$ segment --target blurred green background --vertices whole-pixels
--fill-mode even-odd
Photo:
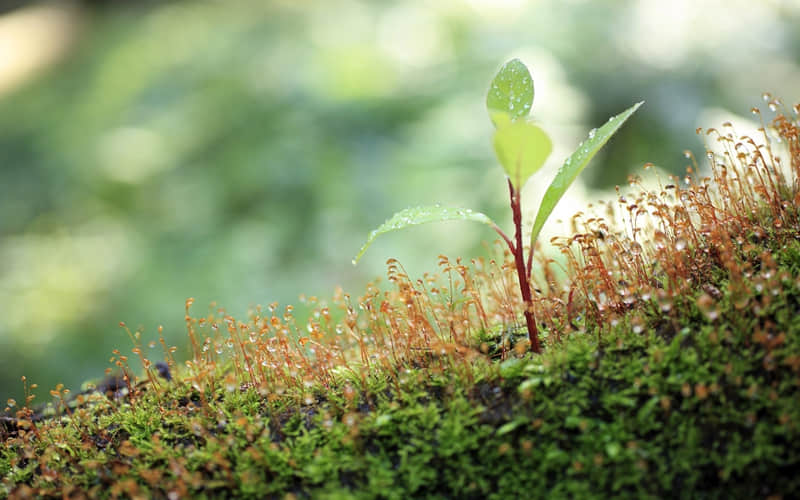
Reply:
[[[239,318],[254,304],[296,303],[299,294],[329,297],[338,284],[357,297],[368,280],[383,274],[386,257],[399,257],[413,275],[435,270],[437,254],[468,256],[486,254],[480,243],[495,236],[482,226],[456,222],[413,229],[380,239],[356,269],[349,263],[368,232],[401,207],[438,201],[482,210],[497,220],[508,222],[505,185],[493,158],[483,98],[490,79],[505,60],[519,56],[532,70],[537,91],[532,114],[552,135],[556,148],[550,162],[525,191],[531,212],[550,175],[588,130],[641,99],[647,103],[585,172],[559,213],[569,215],[617,184],[648,161],[680,174],[686,166],[683,149],[702,150],[694,128],[720,124],[709,119],[729,113],[745,115],[766,90],[795,103],[800,97],[800,7],[796,1],[584,1],[456,0],[383,2],[377,1],[270,1],[96,2],[53,2],[6,9],[0,18],[0,401],[21,395],[23,374],[44,393],[60,381],[75,389],[85,379],[102,376],[112,349],[132,347],[118,322],[142,329],[145,341],[157,338],[158,324],[185,358],[184,300],[194,296],[198,315],[214,300]]]

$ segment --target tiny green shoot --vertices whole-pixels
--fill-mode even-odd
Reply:
[[[564,162],[546,191],[533,224],[527,261],[524,254],[520,192],[527,181],[544,165],[552,150],[552,142],[545,131],[527,118],[532,106],[534,95],[533,79],[527,67],[518,59],[512,59],[503,66],[492,81],[486,100],[488,114],[496,129],[493,140],[496,156],[506,175],[515,232],[513,240],[486,215],[469,209],[444,207],[438,205],[408,208],[397,213],[372,232],[353,260],[355,265],[375,239],[381,234],[411,226],[430,222],[450,220],[470,220],[490,225],[507,244],[514,258],[522,297],[525,307],[525,316],[531,350],[537,353],[541,352],[538,330],[534,316],[530,282],[535,244],[542,227],[565,192],[594,156],[622,125],[644,102],[639,102],[609,120],[599,128],[591,130],[588,137]]]

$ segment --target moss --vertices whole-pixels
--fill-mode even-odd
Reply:
[[[570,277],[562,283],[547,278],[548,263],[543,261],[537,308],[545,349],[542,355],[532,355],[518,326],[521,314],[508,255],[468,266],[442,258],[440,275],[412,281],[395,261],[389,264],[389,292],[372,285],[358,301],[340,292],[329,305],[321,303],[304,328],[298,327],[289,307],[281,315],[274,304],[242,323],[219,311],[194,319],[187,310],[187,328],[194,352],[181,370],[165,344],[165,365],[157,367],[141,355],[137,335],[131,335],[146,372],[137,379],[123,354],[114,354],[121,375],[72,399],[61,386],[55,389],[53,406],[34,409],[28,400],[21,410],[2,416],[0,460],[1,491],[14,498],[72,496],[155,498],[516,498],[664,498],[788,498],[800,495],[800,448],[798,389],[800,382],[800,220],[791,202],[799,199],[797,181],[748,187],[731,180],[716,164],[713,183],[703,182],[679,192],[672,188],[619,200],[619,211],[652,217],[649,227],[627,218],[632,234],[647,234],[651,243],[642,245],[600,218],[576,223],[577,233],[562,243]],[[797,144],[797,123],[780,116],[777,123],[787,144]],[[800,178],[800,150],[792,152],[793,179]],[[727,169],[750,169],[748,162]]]
[[[87,436],[65,422],[49,430],[51,440],[22,443],[20,438],[9,438],[2,458],[5,477],[18,485],[29,484],[54,495],[69,483],[87,491],[114,494],[108,485],[155,498],[176,490],[198,497],[236,496],[262,498],[292,492],[301,497],[339,498],[345,495],[368,498],[449,497],[484,498],[580,496],[584,498],[617,495],[640,498],[687,494],[749,498],[800,491],[800,479],[790,471],[800,463],[800,452],[792,444],[800,440],[800,409],[796,401],[798,373],[787,361],[798,354],[796,344],[772,349],[773,369],[764,370],[765,348],[738,334],[714,338],[714,331],[743,331],[695,320],[693,327],[684,327],[669,341],[632,334],[624,323],[609,332],[600,345],[587,334],[559,350],[537,357],[514,358],[499,365],[482,364],[478,384],[448,373],[417,379],[411,371],[401,393],[377,395],[373,401],[348,408],[330,401],[276,411],[266,407],[256,389],[225,391],[206,407],[194,405],[192,396],[179,390],[145,396],[134,406],[122,405],[110,415],[97,415],[93,433]],[[800,324],[791,316],[774,314],[775,328],[795,340],[800,334]],[[770,309],[778,314],[788,306],[781,299]],[[52,481],[46,481],[45,469],[53,472]]]

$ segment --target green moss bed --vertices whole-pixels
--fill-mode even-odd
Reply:
[[[73,397],[56,387],[52,405],[10,405],[0,422],[0,497],[217,498],[800,498],[800,217],[800,154],[796,119],[781,115],[771,125],[788,157],[778,165],[769,142],[750,148],[746,158],[719,152],[711,159],[710,176],[681,189],[682,179],[617,200],[616,224],[600,219],[577,220],[576,233],[560,241],[564,279],[549,275],[554,263],[542,259],[536,307],[542,325],[543,355],[528,353],[510,259],[464,265],[443,260],[438,279],[413,280],[391,262],[387,290],[373,286],[357,301],[341,295],[298,329],[289,309],[281,315],[274,306],[240,323],[219,312],[186,320],[192,350],[186,363],[176,363],[169,348],[158,365],[140,356],[139,334],[133,334],[134,356],[114,355],[119,373]],[[141,359],[142,367],[133,370],[128,363]]]

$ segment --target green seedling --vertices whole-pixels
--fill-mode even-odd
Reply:
[[[552,150],[552,142],[544,130],[528,119],[534,96],[533,80],[527,67],[519,59],[513,59],[503,66],[492,81],[486,100],[488,114],[496,129],[493,140],[496,156],[507,177],[515,235],[513,240],[503,232],[501,228],[486,215],[469,209],[445,207],[438,205],[408,208],[397,213],[372,232],[353,260],[354,266],[375,239],[381,234],[411,226],[437,221],[454,220],[471,220],[491,226],[507,244],[514,258],[522,297],[525,307],[524,313],[531,349],[537,353],[541,352],[537,327],[534,315],[530,284],[535,244],[541,230],[557,203],[578,175],[601,148],[620,127],[644,102],[639,102],[609,120],[599,128],[591,130],[587,139],[566,159],[547,189],[541,203],[532,228],[526,261],[523,237],[520,192],[531,176],[543,166]]]

